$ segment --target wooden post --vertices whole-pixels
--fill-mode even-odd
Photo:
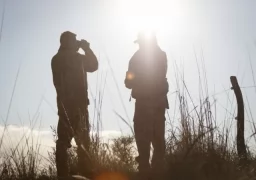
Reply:
[[[231,76],[230,78],[232,86],[232,88],[234,91],[237,101],[237,107],[238,105],[237,112],[237,150],[240,161],[240,165],[243,165],[243,167],[246,163],[247,157],[247,153],[245,144],[244,133],[244,105],[242,93],[236,77],[235,76]]]

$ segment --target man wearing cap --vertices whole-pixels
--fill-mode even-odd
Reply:
[[[153,179],[161,179],[163,173],[165,149],[165,110],[169,108],[168,105],[167,95],[168,91],[168,84],[166,76],[167,70],[167,60],[166,53],[160,49],[157,43],[156,37],[154,33],[148,34],[142,32],[138,34],[138,39],[134,42],[139,44],[139,50],[134,54],[129,62],[128,72],[126,72],[125,85],[127,88],[132,90],[131,96],[136,99],[134,119],[134,129],[136,142],[139,155],[137,158],[140,179],[145,180],[149,179],[149,177],[153,177]],[[151,142],[154,149],[151,166],[149,162],[150,154],[150,150]]]
[[[89,43],[86,40],[76,41],[76,34],[68,31],[62,33],[60,39],[60,46],[58,52],[52,59],[51,65],[53,76],[53,81],[57,94],[57,103],[59,119],[57,130],[58,138],[56,144],[56,159],[57,173],[58,177],[65,177],[69,175],[67,150],[71,147],[71,141],[73,137],[77,145],[78,163],[79,173],[84,176],[91,176],[88,163],[88,158],[87,154],[89,149],[89,141],[90,143],[89,130],[88,108],[89,103],[87,89],[87,72],[95,72],[98,68],[98,62],[96,57],[90,47]],[[85,55],[78,53],[80,47],[85,53]]]

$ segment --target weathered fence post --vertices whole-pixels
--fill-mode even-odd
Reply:
[[[245,165],[247,160],[247,153],[245,144],[244,133],[244,105],[242,93],[236,77],[235,76],[231,76],[230,78],[232,86],[232,88],[234,91],[237,101],[237,107],[238,105],[237,112],[237,150],[240,162],[240,165]]]

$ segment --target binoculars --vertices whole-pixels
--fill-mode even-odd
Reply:
[[[81,48],[85,48],[86,49],[90,47],[90,43],[83,39],[82,40],[78,41],[80,40],[77,40],[78,46]]]

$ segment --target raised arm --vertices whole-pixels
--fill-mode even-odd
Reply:
[[[83,46],[85,47],[80,47],[84,50],[85,54],[86,55],[83,55],[79,54],[79,56],[82,62],[84,70],[87,72],[93,72],[97,70],[98,68],[98,62],[97,58],[94,53],[89,46]]]

